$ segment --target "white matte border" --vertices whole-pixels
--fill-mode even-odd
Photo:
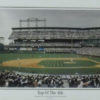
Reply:
[[[96,89],[98,90],[94,89],[95,90],[87,89],[88,90],[82,89],[76,89],[78,90],[74,89],[3,89],[1,90],[0,91],[0,100],[52,100],[50,99],[55,100],[99,100],[100,96],[100,90]],[[62,93],[60,94],[58,96],[58,93]]]
[[[54,94],[53,97],[52,94],[49,92],[48,91],[48,89],[46,89],[46,92],[50,93],[49,95],[51,95],[51,96],[44,95],[44,97],[40,97],[42,96],[39,94],[37,93],[39,93],[38,89],[14,89],[0,88],[0,100],[52,100],[50,99],[55,100],[99,100],[100,98],[100,90],[98,89],[84,89],[86,90],[82,89],[65,89],[61,90],[63,93],[62,97],[56,97]],[[0,0],[0,8],[3,7],[9,7],[7,8],[14,7],[21,7],[21,8],[25,7],[29,9],[29,8],[33,7],[38,9],[38,7],[42,9],[45,9],[40,7],[49,7],[51,9],[56,9],[56,7],[58,7],[57,9],[63,9],[61,10],[65,9],[80,10],[99,10],[100,6],[100,0]],[[54,90],[49,89],[54,92],[58,90],[56,90],[52,89]],[[41,91],[45,91],[44,89],[42,90],[39,89],[41,93]],[[66,7],[68,8],[63,8]],[[59,8],[60,7],[62,8]]]
[[[94,8],[100,8],[100,0],[0,0],[0,6],[5,7],[80,7],[78,8],[82,7],[91,8],[89,7]]]

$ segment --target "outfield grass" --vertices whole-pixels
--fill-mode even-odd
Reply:
[[[26,68],[10,67],[6,67],[0,66],[0,70],[12,70],[16,71],[15,70],[23,72],[27,72],[38,73],[47,73],[52,74],[50,73],[55,74],[73,74],[77,73],[82,74],[93,74],[93,73],[95,74],[100,73],[100,68],[94,68],[96,67],[92,68],[82,68],[81,67],[80,64],[86,66],[84,67],[94,65],[96,64],[93,62],[86,62],[82,61],[78,62],[76,61],[77,64],[76,65],[74,64],[75,65],[68,64],[64,64],[63,61],[54,61],[50,60],[52,61],[46,61],[44,65],[50,67],[57,67],[55,66],[59,67],[64,66],[62,67],[71,66],[69,67],[73,66],[77,66],[77,67],[79,66],[80,68],[72,69],[67,69],[59,68],[61,69],[52,68],[54,69],[50,68],[51,69],[43,68]],[[69,58],[67,57],[71,58],[69,57],[73,58],[72,57],[74,58],[79,57],[84,57],[80,55],[70,54],[53,54],[45,53],[47,54],[40,53],[36,53],[32,52],[34,53],[0,53],[0,63],[1,63],[5,61],[14,60],[15,58],[15,60],[19,58],[21,59],[34,58]],[[100,58],[98,57],[83,56],[88,58],[94,60],[95,60],[100,62]],[[41,62],[42,64],[44,63],[42,62]]]
[[[66,58],[71,57],[80,57],[82,56],[78,56],[74,54],[73,55],[69,54],[62,54],[64,53],[60,54],[52,54],[48,53],[49,54],[37,53],[32,52],[34,53],[0,53],[0,62],[9,61],[10,60],[14,60],[20,58],[20,59],[31,58],[64,58],[68,57]]]

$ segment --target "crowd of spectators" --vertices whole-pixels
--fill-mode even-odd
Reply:
[[[20,73],[6,71],[2,71],[1,73],[0,71],[0,87],[62,87],[63,86],[63,82],[61,77],[60,76],[48,75],[50,76],[46,75],[39,75],[35,74],[37,75],[33,74],[34,75],[30,74],[30,75],[25,74],[27,75]]]
[[[99,74],[95,75],[57,75],[41,74],[33,74],[16,72],[8,71],[0,71],[0,87],[36,87],[47,88],[45,87],[50,88],[99,88],[100,86],[100,76]]]
[[[100,56],[100,47],[83,47],[75,50],[77,54],[87,55],[94,56]]]
[[[67,78],[69,86],[69,87],[78,88],[99,88],[100,86],[100,75],[79,75],[75,76],[71,77],[73,76],[69,76],[69,78]]]

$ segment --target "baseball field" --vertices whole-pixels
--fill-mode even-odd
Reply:
[[[14,53],[0,53],[0,70],[4,70],[19,71],[23,72],[40,73],[44,73],[48,74],[46,73],[53,74],[73,74],[77,73],[82,74],[96,74],[100,73],[100,57],[86,56],[74,54],[60,53],[46,53],[36,52],[38,53],[30,52],[18,52]]]

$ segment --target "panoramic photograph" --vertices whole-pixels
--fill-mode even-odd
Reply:
[[[74,10],[42,9],[38,9],[18,8],[5,8],[1,9],[0,10],[0,87],[6,87],[29,88],[100,88],[100,11],[98,10]]]

